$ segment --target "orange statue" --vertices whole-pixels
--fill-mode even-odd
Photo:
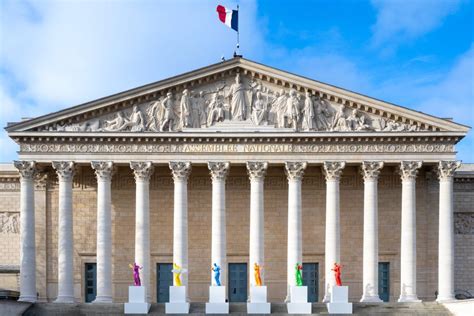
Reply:
[[[341,277],[341,273],[342,265],[338,264],[339,263],[334,263],[334,268],[330,270],[334,271],[335,275],[336,285],[338,286],[342,286]]]
[[[259,264],[255,263],[254,264],[254,269],[255,285],[258,286],[262,286],[261,274],[261,270],[262,268]]]

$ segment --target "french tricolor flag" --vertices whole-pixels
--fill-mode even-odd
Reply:
[[[238,10],[234,10],[228,9],[221,5],[218,5],[216,10],[217,10],[220,21],[227,25],[229,27],[238,32]]]

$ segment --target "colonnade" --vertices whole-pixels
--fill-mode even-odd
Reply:
[[[416,291],[416,176],[422,163],[418,161],[402,161],[399,167],[402,184],[400,275],[400,293],[399,302],[419,302]],[[72,184],[75,166],[73,161],[53,161],[52,165],[58,176],[59,183],[58,234],[58,293],[56,302],[74,302]],[[97,178],[97,294],[95,302],[112,302],[112,263],[111,257],[112,242],[111,183],[115,165],[110,161],[92,161],[91,165]],[[363,161],[360,166],[364,181],[363,269],[363,291],[361,302],[380,302],[378,291],[378,199],[377,186],[379,174],[384,165],[382,161]],[[20,301],[36,301],[35,229],[34,178],[37,171],[36,163],[32,161],[14,161],[15,167],[20,171],[21,195],[20,214],[21,218]],[[453,179],[454,173],[461,163],[454,161],[440,161],[437,169],[440,183],[439,224],[439,244],[438,301],[454,299]],[[326,161],[322,166],[326,181],[325,275],[325,293],[323,301],[329,301],[331,287],[335,282],[331,268],[335,262],[340,262],[340,207],[339,188],[341,176],[346,164],[342,161]],[[141,266],[142,284],[147,288],[148,301],[150,293],[150,238],[149,181],[154,169],[152,161],[138,161],[129,163],[135,177],[136,188],[135,245],[135,262]],[[295,285],[294,270],[295,265],[302,262],[302,182],[307,162],[285,162],[285,171],[288,182],[288,211],[287,280],[288,286]],[[264,265],[264,179],[269,163],[262,161],[250,161],[246,164],[251,186],[250,213],[249,281],[253,286],[252,266],[256,263]],[[188,216],[187,183],[192,167],[189,161],[171,161],[169,165],[174,181],[173,262],[188,270]],[[212,226],[211,263],[227,267],[225,183],[230,167],[229,161],[214,161],[208,163],[212,181]],[[226,273],[222,273],[222,284],[226,284]],[[183,286],[188,284],[187,276],[183,275]]]

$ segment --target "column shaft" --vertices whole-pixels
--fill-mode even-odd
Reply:
[[[417,169],[421,167],[421,162],[402,162],[401,168],[402,178],[402,194],[401,227],[401,260],[400,273],[401,279],[400,283],[401,287],[399,302],[414,302],[419,301],[416,292],[416,179]]]
[[[454,292],[454,239],[453,206],[453,177],[456,169],[460,167],[460,162],[454,161],[440,161],[438,171],[440,187],[439,192],[439,228],[438,279],[438,294],[437,301],[447,301],[455,299]]]
[[[53,162],[53,167],[57,172],[59,180],[59,204],[58,213],[59,213],[58,224],[58,295],[55,302],[62,303],[74,303],[74,253],[73,232],[72,183],[74,172],[74,162]]]
[[[34,191],[34,178],[36,171],[35,162],[25,161],[15,161],[14,164],[20,173],[20,260],[20,296],[19,301],[33,302],[37,302],[36,277],[36,257],[35,234],[35,214]]]
[[[111,180],[113,168],[112,162],[91,162],[92,167],[95,171],[97,178],[97,295],[94,302],[101,303],[112,303],[112,233],[111,194]]]

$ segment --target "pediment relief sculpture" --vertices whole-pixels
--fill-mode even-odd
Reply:
[[[288,89],[280,86],[242,75],[238,73],[222,80],[192,88],[185,88],[179,92],[167,91],[165,95],[150,102],[135,104],[130,108],[113,113],[100,116],[81,123],[67,124],[57,123],[49,126],[49,131],[100,132],[172,132],[193,129],[205,129],[221,122],[244,122],[256,128],[263,126],[301,131],[344,132],[390,131],[418,131],[421,127],[376,116],[329,100],[323,97],[312,95],[308,90],[303,94],[292,88]]]

